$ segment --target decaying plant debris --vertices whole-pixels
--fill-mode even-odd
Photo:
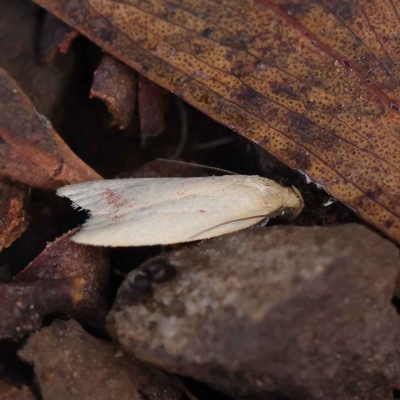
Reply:
[[[75,309],[69,312],[69,315],[90,325],[98,325],[102,323],[108,311],[107,296],[109,281],[109,259],[104,249],[100,247],[78,245],[69,239],[80,229],[78,228],[67,233],[47,246],[45,250],[22,271],[13,279],[17,282],[30,282],[52,278],[80,277],[84,278],[85,282],[82,299]]]
[[[400,308],[400,222],[399,141],[400,107],[397,3],[360,1],[176,0],[2,0],[0,20],[0,400],[22,399],[247,400],[400,400]],[[83,210],[72,210],[68,200],[55,197],[55,189],[66,184],[113,178],[191,177],[225,174],[231,172],[270,178],[283,186],[299,188],[306,204],[303,213],[294,221],[271,220],[268,225],[189,244],[108,249],[74,243],[70,240],[88,216]],[[205,169],[197,164],[219,167],[222,171]]]
[[[4,248],[9,247],[25,230],[28,224],[26,212],[28,197],[29,199],[29,187],[25,185],[13,182],[3,178],[0,182],[0,251]]]
[[[24,337],[28,334],[33,332],[39,328],[43,318],[48,314],[61,311],[67,314],[82,300],[83,296],[84,279],[80,277],[74,278],[52,279],[43,279],[37,282],[21,283],[5,283],[0,284],[0,298],[1,302],[0,315],[0,339],[10,338],[15,339]]]

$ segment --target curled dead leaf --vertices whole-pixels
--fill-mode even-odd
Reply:
[[[95,72],[93,84],[90,93],[91,98],[95,97],[100,99],[106,103],[108,110],[113,117],[111,125],[118,125],[120,129],[125,129],[131,121],[135,106],[137,87],[137,80],[135,71],[130,68],[110,54],[104,54],[100,64]]]

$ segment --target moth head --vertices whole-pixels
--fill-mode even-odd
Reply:
[[[302,196],[300,192],[297,188],[294,187],[290,188],[284,188],[283,203],[284,212],[283,217],[286,219],[291,220],[297,217],[302,211],[304,207],[304,201]]]

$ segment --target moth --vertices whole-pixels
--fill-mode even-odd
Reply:
[[[65,186],[57,190],[57,195],[69,198],[75,208],[81,208],[89,211],[90,217],[79,232],[71,238],[76,243],[104,246],[130,246],[163,245],[206,239],[222,235],[263,223],[269,219],[278,216],[283,216],[287,219],[293,219],[301,213],[305,202],[297,188],[286,188],[271,180],[258,176],[227,175],[223,176],[183,178],[135,178],[95,181]]]

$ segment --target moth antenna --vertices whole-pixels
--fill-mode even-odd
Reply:
[[[213,170],[226,173],[232,175],[240,175],[236,173],[231,171],[215,167],[208,166],[200,164],[195,163],[191,163],[183,161],[160,158],[157,158],[156,160],[168,162],[181,164],[190,166],[195,167],[205,168],[206,169]]]

